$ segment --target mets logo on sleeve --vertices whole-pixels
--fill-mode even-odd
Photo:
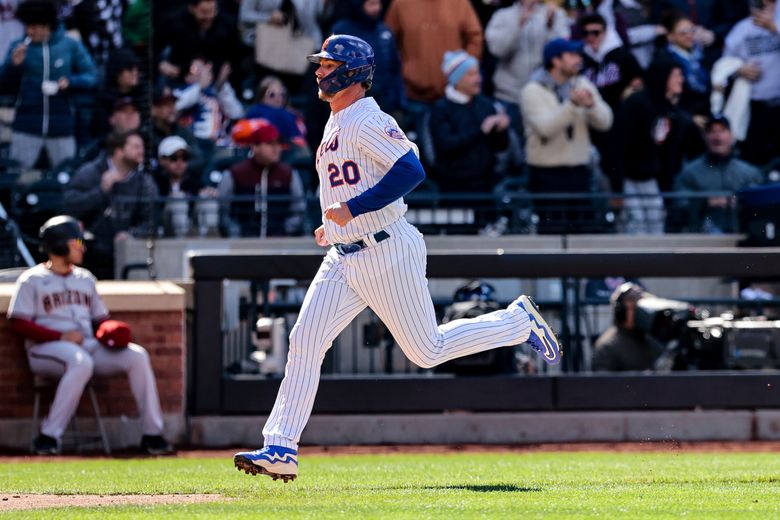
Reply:
[[[402,131],[397,128],[389,126],[384,130],[387,135],[392,138],[402,140],[406,139],[406,137]]]

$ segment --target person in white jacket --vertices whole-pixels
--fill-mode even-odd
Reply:
[[[494,95],[497,99],[517,105],[519,92],[529,79],[534,70],[541,65],[543,48],[546,43],[556,38],[568,38],[570,34],[567,17],[564,11],[555,5],[537,0],[519,0],[512,6],[496,11],[486,27],[485,37],[488,50],[498,61],[493,80],[495,87]]]
[[[551,3],[544,3],[540,0],[517,0],[513,5],[496,11],[488,22],[485,32],[485,38],[488,51],[497,59],[496,69],[493,76],[494,89],[494,98],[503,105],[507,114],[510,118],[510,154],[502,159],[510,162],[502,165],[498,169],[515,168],[523,162],[523,125],[519,103],[519,94],[533,73],[542,63],[542,52],[545,44],[556,38],[568,38],[570,34],[568,18],[562,9]]]
[[[737,76],[751,82],[750,97],[750,120],[745,140],[742,146],[742,157],[753,164],[762,165],[780,155],[780,35],[775,17],[777,13],[777,0],[763,0],[763,7],[752,11],[751,16],[741,21],[730,31],[725,40],[724,57],[733,57],[741,59],[744,63],[737,72]]]

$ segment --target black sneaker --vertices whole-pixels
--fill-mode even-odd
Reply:
[[[164,455],[173,454],[175,450],[171,444],[160,435],[143,435],[140,446],[142,450],[151,455]]]
[[[38,455],[55,455],[59,453],[59,448],[57,440],[54,438],[40,433],[33,441],[33,451]]]

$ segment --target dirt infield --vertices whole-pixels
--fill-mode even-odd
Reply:
[[[210,502],[218,500],[228,500],[217,494],[148,495],[54,495],[32,494],[0,494],[0,512],[18,510],[39,509],[61,507],[86,507],[132,505],[179,504],[188,504]]]

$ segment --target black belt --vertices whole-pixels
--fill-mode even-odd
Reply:
[[[333,245],[339,255],[344,255],[357,252],[369,246],[362,239],[352,243],[337,243]],[[375,242],[379,243],[389,238],[391,236],[386,231],[382,230],[372,235],[375,241]]]

